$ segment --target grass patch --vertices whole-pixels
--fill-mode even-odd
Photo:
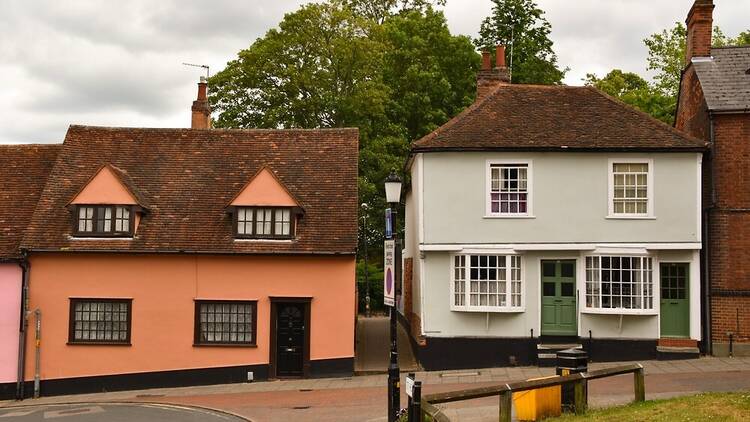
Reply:
[[[663,400],[654,400],[622,406],[592,410],[581,416],[567,415],[557,418],[546,419],[547,422],[619,421],[670,421],[750,421],[750,392],[738,392],[736,393],[708,393]]]

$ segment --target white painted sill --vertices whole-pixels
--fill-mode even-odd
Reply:
[[[619,220],[656,220],[657,218],[658,217],[646,215],[624,215],[610,214],[605,217],[606,219]]]
[[[489,219],[533,219],[537,218],[533,215],[525,214],[488,214],[490,215],[486,215],[482,218]]]
[[[651,316],[655,316],[659,315],[658,310],[638,310],[618,308],[608,309],[582,308],[580,310],[580,314],[605,315],[634,315]]]
[[[458,307],[452,306],[451,311],[459,312],[476,313],[522,313],[526,312],[525,307],[513,308],[474,308]]]

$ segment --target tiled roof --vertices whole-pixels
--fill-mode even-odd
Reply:
[[[705,58],[693,59],[692,63],[701,85],[709,109],[716,111],[734,111],[739,110],[750,111],[750,72],[750,45],[741,47],[724,47],[711,49],[712,58]]]
[[[411,152],[421,152],[451,150],[608,150],[637,151],[688,150],[703,151],[705,143],[673,128],[591,87],[548,86],[524,85],[500,85],[495,91],[475,103],[440,128],[413,143]]]
[[[49,173],[62,146],[58,144],[48,144],[46,145],[0,145],[0,260],[9,259],[20,258],[19,243],[30,220]]]
[[[353,129],[281,130],[219,130],[114,128],[70,126],[59,159],[52,171],[22,245],[33,250],[220,253],[349,254],[354,253],[357,243],[357,173],[358,131]],[[71,216],[66,204],[100,166],[114,165],[149,207],[141,221],[134,239],[71,239]],[[297,226],[297,235],[295,241],[234,241],[231,218],[226,211],[226,205],[258,170],[267,165],[301,203],[306,212]]]

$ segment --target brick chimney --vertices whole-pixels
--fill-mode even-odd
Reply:
[[[713,0],[695,0],[695,1],[689,12],[686,20],[687,30],[686,59],[686,64],[689,64],[694,57],[710,57],[711,51],[712,21],[712,14],[714,7]]]
[[[198,93],[197,100],[192,103],[192,117],[191,128],[196,129],[209,129],[211,126],[210,107],[207,98],[207,81],[205,77],[201,76],[198,85]]]
[[[498,86],[510,84],[510,78],[509,71],[505,62],[505,47],[499,44],[496,48],[496,60],[495,67],[491,68],[490,52],[486,51],[482,51],[482,66],[477,75],[477,94],[476,99],[478,100],[484,97],[491,92]]]

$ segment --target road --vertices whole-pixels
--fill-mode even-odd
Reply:
[[[39,421],[80,422],[97,422],[101,421],[114,422],[128,422],[132,421],[153,422],[229,422],[246,421],[244,419],[227,414],[194,407],[160,404],[136,403],[120,404],[95,403],[91,404],[51,405],[6,408],[0,409],[0,421],[35,422]]]

